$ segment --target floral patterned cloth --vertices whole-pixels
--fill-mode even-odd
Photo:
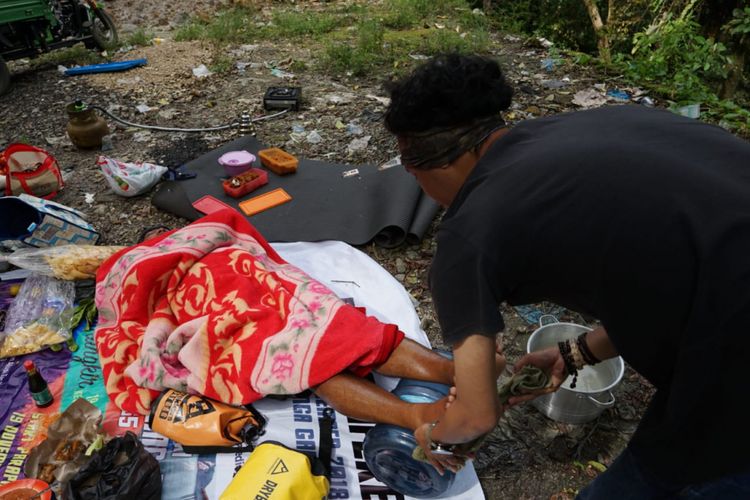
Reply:
[[[118,253],[104,263],[97,273],[96,303],[100,313],[96,339],[108,395],[123,410],[146,414],[158,393],[166,387],[196,393],[230,404],[246,404],[269,394],[295,394],[319,384],[345,369],[362,376],[385,361],[404,336],[396,327],[366,316],[362,310],[342,302],[333,292],[281,258],[239,212],[227,209],[203,218],[186,227],[158,237]]]

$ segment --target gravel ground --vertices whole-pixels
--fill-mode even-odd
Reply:
[[[209,15],[226,1],[171,2],[168,9],[155,0],[115,0],[106,4],[124,35],[138,27],[152,29],[164,42],[116,54],[116,59],[148,58],[149,65],[123,73],[62,77],[54,65],[40,66],[24,61],[12,62],[13,82],[11,91],[0,99],[0,147],[12,142],[25,142],[46,148],[58,158],[67,184],[57,201],[83,211],[102,233],[103,244],[134,244],[144,227],[160,224],[178,228],[188,222],[152,207],[149,194],[125,199],[111,192],[94,163],[98,151],[77,150],[67,139],[65,105],[78,98],[103,107],[132,122],[181,127],[213,126],[233,122],[245,109],[255,116],[263,114],[260,100],[266,87],[290,82],[271,75],[269,65],[289,71],[294,61],[310,61],[313,56],[306,44],[262,41],[258,45],[231,47],[227,54],[244,68],[202,79],[194,78],[192,70],[201,64],[210,65],[216,54],[209,46],[198,42],[175,42],[170,39],[172,28],[194,13]],[[476,466],[487,498],[572,498],[574,492],[598,473],[589,460],[607,465],[629,439],[652,392],[643,379],[629,369],[614,393],[619,402],[592,423],[575,426],[556,423],[543,417],[530,405],[513,408],[506,414],[477,457]],[[257,138],[264,144],[280,146],[299,156],[353,164],[382,162],[396,155],[395,143],[380,124],[385,95],[379,80],[334,77],[316,70],[310,63],[307,70],[297,73],[292,81],[305,89],[304,109],[258,125]],[[504,65],[516,91],[515,103],[505,116],[509,123],[577,108],[572,102],[578,90],[591,90],[603,96],[602,88],[612,88],[617,82],[559,60],[551,71],[541,70],[541,62],[550,55],[542,45],[509,35],[493,34],[492,50]],[[110,120],[114,149],[107,154],[125,161],[138,160],[177,166],[219,146],[234,137],[233,131],[197,135],[152,132],[121,126]],[[434,344],[442,346],[426,283],[426,273],[435,248],[433,237],[437,220],[421,243],[389,250],[370,245],[360,247],[401,281],[414,298],[424,327]],[[506,309],[505,343],[510,362],[525,352],[526,341],[534,328],[511,309]],[[353,138],[371,136],[366,149],[352,153],[348,147]],[[360,136],[349,135],[340,124],[357,123],[363,131]],[[593,320],[565,312],[561,319],[590,324]],[[316,130],[323,140],[313,145],[304,136]],[[141,104],[151,107],[143,114],[135,108]],[[301,126],[304,134],[292,133]]]

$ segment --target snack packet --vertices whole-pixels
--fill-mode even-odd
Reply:
[[[94,279],[100,265],[107,259],[125,247],[119,246],[70,245],[42,248],[25,248],[17,250],[7,258],[8,262],[20,268],[26,269],[42,275],[51,276],[63,280],[73,280]]]
[[[5,325],[5,330],[0,337],[0,358],[22,355],[38,351],[50,346],[64,342],[71,338],[70,326],[74,308],[75,287],[72,282],[58,280],[54,278],[40,275],[31,275],[25,280],[8,312]]]

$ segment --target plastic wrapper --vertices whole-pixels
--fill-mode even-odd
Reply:
[[[106,156],[100,155],[96,162],[104,175],[110,187],[116,194],[127,197],[133,197],[144,193],[148,191],[160,180],[162,175],[168,171],[167,167],[144,162],[128,163],[113,159]]]
[[[80,469],[92,459],[91,454],[87,455],[87,450],[101,440],[99,429],[102,418],[102,412],[82,397],[75,401],[53,422],[48,426],[46,439],[30,451],[24,466],[24,473],[27,477],[39,479],[50,484],[58,499],[66,486],[68,481],[76,475]]]
[[[143,446],[133,432],[128,432],[123,436],[115,438],[108,442],[106,446],[94,455],[91,461],[76,474],[67,484],[64,497],[67,500],[96,500],[100,499],[119,500],[160,500],[162,485],[159,463]]]
[[[24,248],[16,251],[6,258],[8,262],[20,268],[29,270],[38,274],[54,277],[63,280],[78,280],[95,279],[98,268],[104,261],[125,247],[119,246],[68,245],[40,248]]]
[[[0,358],[22,355],[42,350],[46,347],[64,342],[71,338],[71,321],[74,311],[75,288],[73,282],[63,281],[50,277],[33,274],[25,280],[8,312],[5,325],[5,330],[0,337]]]

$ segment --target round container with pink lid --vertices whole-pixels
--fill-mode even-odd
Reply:
[[[218,163],[222,165],[227,175],[232,177],[240,174],[251,168],[256,158],[254,155],[244,150],[239,151],[233,151],[225,153],[218,159]]]

